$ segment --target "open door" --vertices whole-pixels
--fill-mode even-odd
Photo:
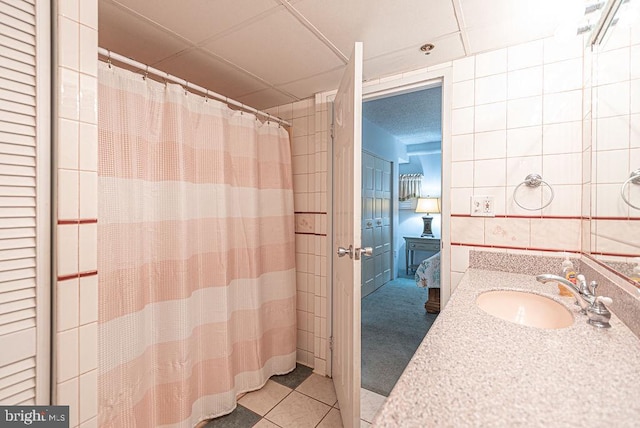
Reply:
[[[359,261],[364,252],[371,253],[371,249],[361,250],[361,158],[362,144],[361,140],[362,124],[362,69],[363,47],[362,42],[356,42],[353,53],[339,86],[334,103],[333,132],[333,199],[333,241],[334,245],[333,276],[333,331],[332,374],[343,422],[345,428],[360,427],[361,344],[360,330],[361,316],[361,267]]]

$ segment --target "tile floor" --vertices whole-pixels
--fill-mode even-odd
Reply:
[[[204,424],[204,428],[243,428],[247,427],[262,428],[272,428],[276,427],[291,428],[342,428],[341,416],[332,380],[328,378],[312,373],[312,369],[298,364],[294,371],[286,375],[271,377],[262,389],[245,394],[239,399],[237,408],[230,414],[210,421]],[[386,397],[367,390],[361,389],[361,427],[369,427],[376,413],[385,401]]]

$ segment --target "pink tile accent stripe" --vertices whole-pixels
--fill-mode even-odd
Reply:
[[[600,217],[596,216],[592,217],[580,216],[558,216],[540,215],[536,216],[520,215],[496,215],[492,218],[519,218],[540,219],[559,219],[582,220],[593,220],[614,221],[618,220],[631,221],[640,221],[640,217]],[[473,217],[469,214],[451,214],[451,217],[461,217],[459,218]],[[486,218],[490,218],[492,217],[483,217]]]
[[[98,219],[59,219],[57,222],[58,225],[65,225],[84,224],[93,224],[98,223]]]
[[[587,217],[583,219],[588,220],[590,219],[592,220],[611,221],[640,221],[640,217],[599,217],[595,216],[597,217]]]
[[[532,215],[496,215],[493,217],[478,217],[481,218],[504,218],[527,219],[559,219],[578,220],[589,219],[584,217],[578,216],[561,216],[539,215],[536,216]],[[451,217],[459,217],[461,218],[474,217],[469,214],[451,214]]]
[[[295,234],[298,235],[303,235],[320,236],[327,236],[327,234],[320,233],[306,232],[302,232],[296,231]]]
[[[580,250],[566,249],[553,249],[533,247],[526,246],[528,247],[505,246],[499,245],[477,244],[467,243],[451,242],[451,246],[477,247],[488,248],[508,249],[515,250],[543,251],[548,252],[552,252],[556,253],[564,251],[575,252],[580,252]]]
[[[593,255],[614,256],[621,257],[633,258],[638,257],[638,254],[626,253],[603,252],[599,252],[595,251],[597,252],[591,252],[592,256]]]
[[[78,273],[59,276],[57,277],[57,281],[64,281],[72,279],[80,278],[85,277],[94,276],[98,274],[98,273],[97,269],[93,271],[80,272]]]

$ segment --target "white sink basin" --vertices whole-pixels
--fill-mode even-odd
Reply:
[[[508,290],[498,290],[482,293],[476,300],[479,307],[489,314],[507,321],[527,326],[548,329],[556,329],[568,327],[573,324],[574,320],[573,314],[563,305],[549,298],[537,294]]]

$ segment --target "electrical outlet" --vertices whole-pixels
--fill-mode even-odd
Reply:
[[[470,212],[471,216],[495,217],[495,200],[494,196],[486,195],[475,195],[471,197],[471,210]]]

